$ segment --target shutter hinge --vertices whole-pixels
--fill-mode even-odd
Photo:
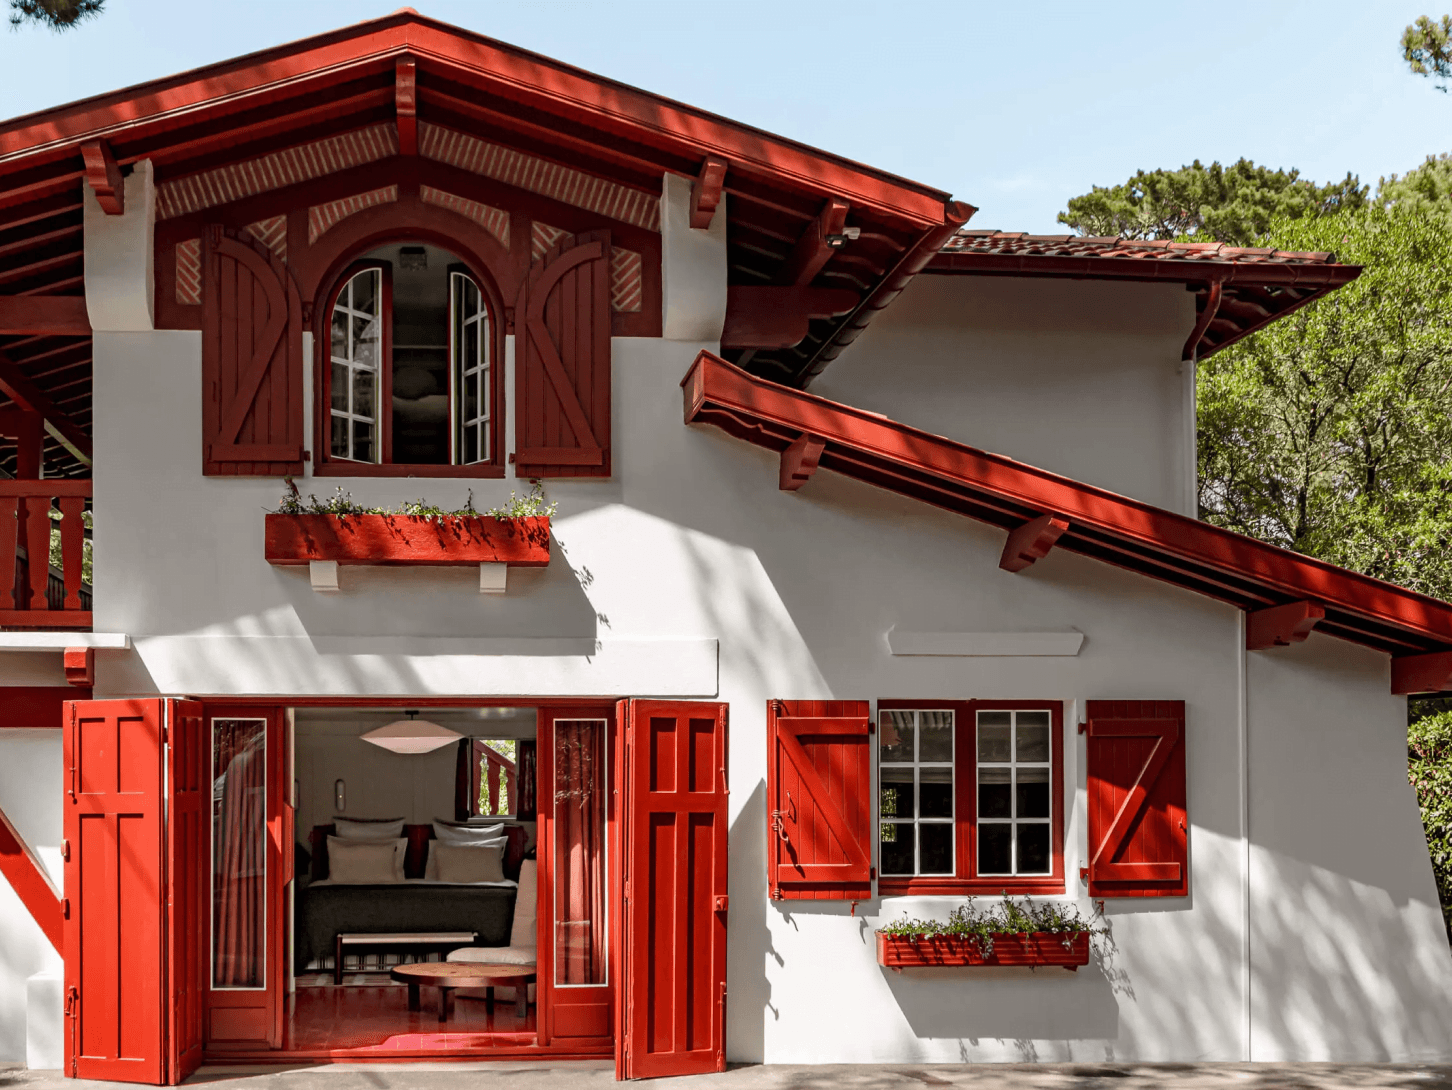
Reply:
[[[75,1017],[77,1012],[78,1002],[79,997],[78,992],[78,988],[74,985],[67,987],[64,1004],[64,1015],[67,1017]]]
[[[869,868],[869,880],[876,880],[877,877],[875,865]]]
[[[1088,725],[1087,721],[1078,723],[1078,733],[1083,734],[1087,733],[1088,729]]]
[[[71,917],[70,898],[62,898],[62,908],[63,918],[69,920]]]
[[[1086,866],[1080,868],[1080,876],[1081,880],[1087,880],[1089,875],[1089,868]]]
[[[68,862],[70,859],[70,845],[68,839],[62,839],[61,844],[61,856],[63,861]]]

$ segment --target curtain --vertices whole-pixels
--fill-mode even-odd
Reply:
[[[522,820],[535,820],[537,813],[537,749],[535,740],[521,740],[518,746],[518,802],[516,808],[516,817]]]
[[[555,721],[554,816],[554,879],[556,887],[556,982],[560,984],[600,984],[605,982],[604,772],[604,723],[600,721]]]
[[[470,796],[471,786],[475,791],[474,799],[477,800],[477,787],[473,772],[473,741],[468,738],[461,738],[457,745],[454,809],[454,820],[462,822],[467,821],[473,812],[473,801]]]
[[[266,867],[266,720],[213,720],[213,986],[219,988],[255,988],[264,986]]]

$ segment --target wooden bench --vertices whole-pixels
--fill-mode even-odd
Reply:
[[[401,947],[429,949],[450,949],[473,944],[477,939],[477,932],[457,932],[430,933],[418,932],[396,933],[338,933],[335,938],[334,985],[342,985],[344,949],[357,953],[364,948],[378,949],[382,948],[397,949]]]

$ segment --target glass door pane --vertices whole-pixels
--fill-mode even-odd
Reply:
[[[212,987],[216,989],[265,988],[267,763],[266,742],[267,719],[213,719],[211,725],[212,777]]]
[[[553,867],[555,891],[555,982],[557,986],[606,984],[605,845],[605,720],[558,720],[554,722],[555,745],[553,805],[554,823]]]

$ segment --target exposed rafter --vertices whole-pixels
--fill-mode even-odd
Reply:
[[[31,335],[89,336],[92,332],[84,298],[79,296],[30,295],[26,296],[0,296],[0,336],[20,334]]]
[[[0,352],[0,390],[9,395],[15,403],[25,410],[39,414],[45,421],[46,430],[75,457],[88,466],[92,461],[92,446],[90,437],[67,415],[59,410],[48,395],[37,386],[14,361]]]
[[[418,149],[417,94],[417,66],[413,60],[400,59],[396,65],[395,104],[399,154],[407,156],[417,155]]]
[[[849,208],[848,202],[838,197],[831,197],[801,235],[776,278],[778,284],[790,286],[806,286],[813,280],[826,264],[841,241]]]
[[[120,167],[107,140],[92,140],[80,145],[85,164],[87,181],[95,193],[101,207],[107,215],[124,215],[124,184]]]
[[[728,165],[726,161],[716,156],[707,156],[692,186],[690,217],[690,226],[694,229],[709,229],[722,195]]]

